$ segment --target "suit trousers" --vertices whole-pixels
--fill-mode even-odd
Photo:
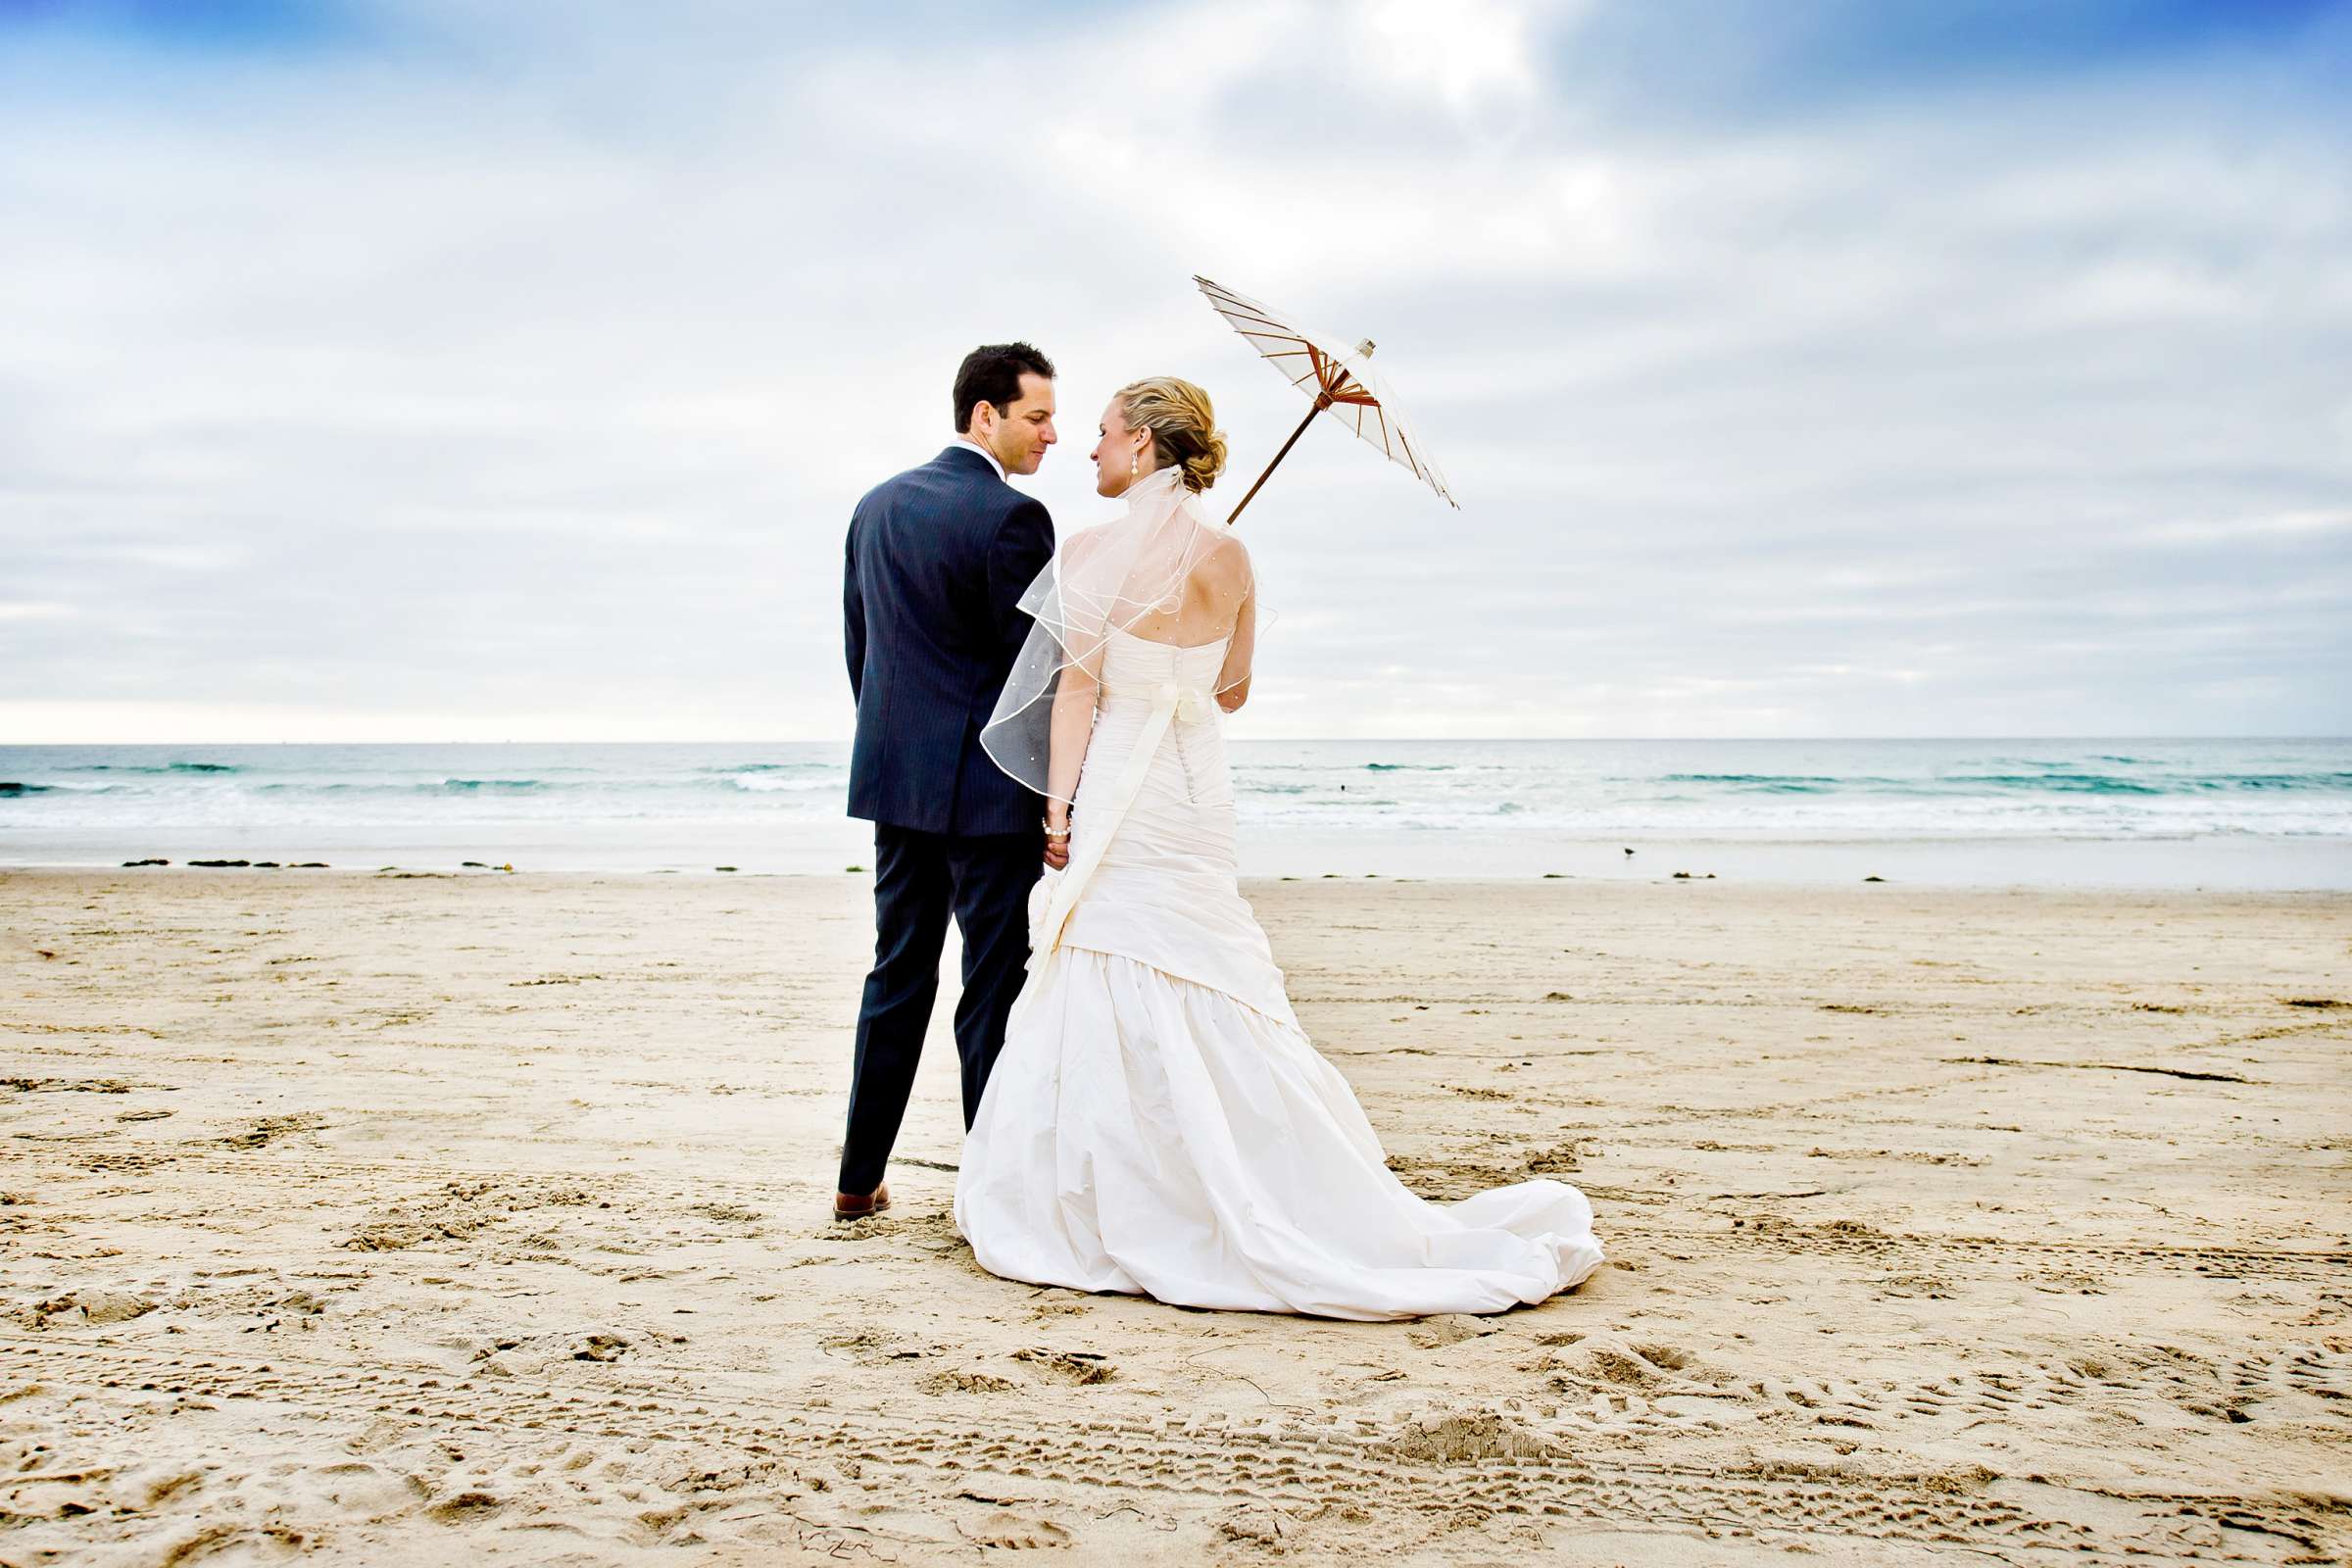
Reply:
[[[967,1131],[975,1118],[989,1073],[1003,1046],[1007,1017],[1026,978],[1028,956],[1027,899],[1042,870],[1043,831],[955,837],[877,823],[875,830],[875,962],[865,981],[857,1026],[854,1075],[839,1178],[839,1192],[865,1195],[880,1185],[905,1113],[936,997],[947,921],[953,912],[962,941],[962,985],[953,1029],[960,1062],[963,1117]]]

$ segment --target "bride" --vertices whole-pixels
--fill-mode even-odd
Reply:
[[[960,1159],[955,1222],[986,1269],[1012,1279],[1091,1291],[1146,1294],[1176,1304],[1370,1319],[1499,1310],[1576,1286],[1602,1261],[1586,1198],[1561,1183],[1537,1179],[1440,1206],[1415,1198],[1387,1168],[1379,1142],[1343,1078],[1313,1050],[1295,1017],[1265,936],[1237,889],[1234,798],[1220,724],[1249,695],[1257,606],[1250,556],[1238,535],[1204,517],[1199,499],[1224,466],[1224,442],[1202,389],[1169,376],[1125,386],[1105,408],[1095,454],[1099,494],[1125,500],[1124,515],[1067,538],[1021,604],[1036,623],[982,742],[1001,766],[1046,796],[1049,871],[1032,900],[1032,963]]]

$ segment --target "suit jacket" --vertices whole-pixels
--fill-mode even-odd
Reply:
[[[996,766],[978,741],[1032,623],[1017,602],[1054,554],[1053,527],[1045,506],[1004,482],[981,454],[958,445],[868,491],[855,509],[847,538],[844,605],[847,667],[858,714],[851,765],[849,814],[878,823],[957,836],[1027,831],[1039,826],[1043,799]]]

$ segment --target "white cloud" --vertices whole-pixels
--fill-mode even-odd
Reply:
[[[2208,519],[2171,521],[2152,530],[2151,538],[2168,543],[2200,544],[2220,542],[2301,541],[2352,530],[2352,510],[2298,510],[2285,512]]]
[[[1531,7],[1484,0],[1463,0],[1438,7],[1411,0],[1374,0],[1364,8],[1361,24],[1385,83],[1433,91],[1458,113],[1476,113],[1497,98],[1522,105],[1540,93],[1543,83],[1534,56]]]

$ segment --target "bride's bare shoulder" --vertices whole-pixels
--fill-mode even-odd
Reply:
[[[1058,541],[1058,548],[1066,563],[1074,564],[1082,562],[1098,548],[1108,531],[1109,523],[1086,526],[1064,536]]]
[[[1247,546],[1238,534],[1228,530],[1220,530],[1219,537],[1202,559],[1203,569],[1223,577],[1241,581],[1248,581],[1252,571],[1250,553]]]

